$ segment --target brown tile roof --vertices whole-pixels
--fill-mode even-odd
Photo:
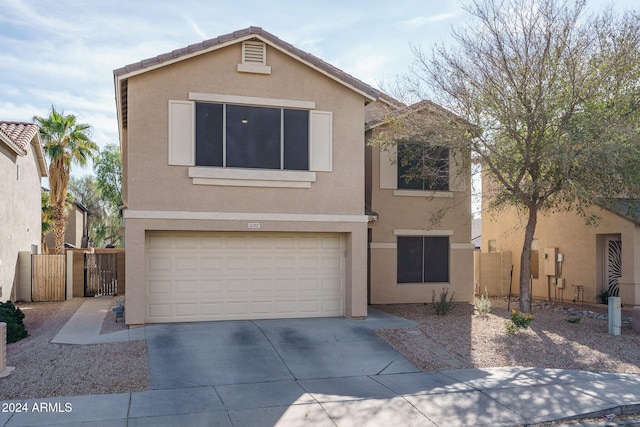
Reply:
[[[39,130],[38,126],[32,123],[18,122],[0,121],[0,135],[4,141],[8,143],[12,149],[22,156],[26,155],[28,146],[37,134]]]
[[[196,54],[201,51],[205,53],[215,47],[242,39],[246,39],[253,35],[258,37],[272,44],[305,62],[315,67],[351,87],[366,94],[375,100],[380,96],[381,92],[365,83],[313,55],[297,48],[259,27],[251,27],[214,38],[144,60],[114,70],[114,77],[118,77],[147,68],[155,68],[165,63],[172,63],[188,55]]]

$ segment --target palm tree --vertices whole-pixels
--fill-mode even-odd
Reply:
[[[63,112],[58,112],[53,105],[49,117],[34,116],[34,121],[40,126],[40,135],[44,145],[44,149],[49,161],[50,202],[53,209],[55,249],[56,254],[64,254],[64,237],[66,229],[66,222],[67,213],[65,208],[70,172],[72,164],[86,165],[89,158],[93,158],[98,150],[97,144],[90,140],[90,124],[77,124],[75,115],[64,115]]]

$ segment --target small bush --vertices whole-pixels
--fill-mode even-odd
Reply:
[[[439,299],[436,299],[436,293],[433,289],[432,296],[432,304],[435,310],[437,315],[445,315],[452,311],[454,307],[454,301],[455,292],[448,298],[448,289],[443,288],[440,294]]]
[[[486,319],[489,312],[491,312],[491,302],[488,296],[488,291],[485,286],[485,291],[483,295],[479,298],[474,298],[474,304],[475,308],[478,313],[482,318]]]
[[[15,307],[11,300],[4,303],[0,303],[0,322],[3,322],[7,324],[7,333],[6,342],[11,343],[16,342],[28,336],[28,334],[23,322],[24,314],[19,308]]]
[[[568,323],[578,323],[581,321],[582,317],[577,315],[578,316],[572,316],[565,319]]]
[[[534,314],[526,314],[512,309],[511,320],[505,322],[506,326],[507,333],[511,334],[515,334],[518,330],[523,329],[527,329],[535,318]]]

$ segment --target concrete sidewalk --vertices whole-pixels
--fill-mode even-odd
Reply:
[[[106,314],[111,311],[113,304],[113,297],[97,297],[95,298],[85,298],[84,302],[53,339],[52,343],[82,345],[141,340],[145,340],[144,328],[139,328],[129,329],[101,335],[100,332]]]
[[[354,426],[366,425],[439,426],[512,426],[576,418],[640,413],[640,375],[634,375],[533,368],[501,368],[421,372],[403,363],[401,355],[383,370],[347,375],[356,369],[345,350],[337,352],[336,366],[303,367],[285,351],[285,347],[278,337],[303,338],[291,332],[308,322],[313,341],[323,342],[335,335],[340,347],[344,344],[359,354],[367,340],[367,330],[380,327],[399,327],[409,321],[372,310],[371,316],[365,321],[345,321],[344,330],[339,319],[276,321],[259,321],[252,324],[264,333],[264,341],[284,363],[289,374],[278,377],[238,381],[206,381],[212,372],[204,372],[194,381],[171,382],[167,379],[180,373],[168,367],[205,363],[214,356],[213,350],[194,352],[192,361],[173,353],[167,355],[173,362],[152,375],[153,390],[143,392],[20,400],[0,402],[0,426],[42,426],[65,425],[115,426],[297,426],[301,425]],[[144,339],[144,328],[99,336],[100,326],[111,303],[110,299],[95,298],[87,300],[55,338],[55,342],[86,344]],[[238,322],[223,328],[225,334],[243,342],[251,338],[247,352],[254,354],[257,332]],[[148,326],[147,340],[158,341],[148,345],[148,352],[155,346],[176,348],[189,344],[184,340],[173,345],[168,341],[159,342],[166,325]],[[193,333],[203,341],[203,336],[189,324],[181,324],[183,340]],[[221,323],[215,321],[208,329],[222,340]],[[301,372],[333,372],[335,376],[324,377],[304,376]],[[212,341],[223,355],[230,354],[224,341]],[[372,352],[394,357],[390,352],[374,343]],[[626,425],[607,422],[590,426]],[[236,358],[236,365],[244,363]],[[264,362],[265,369],[272,365]]]
[[[67,397],[4,402],[0,414],[0,426],[79,425],[104,426],[296,426],[303,425],[352,426],[356,425],[449,426],[512,426],[579,417],[640,412],[640,378],[636,375],[609,374],[529,368],[496,368],[388,375],[273,382],[146,391],[147,392]]]

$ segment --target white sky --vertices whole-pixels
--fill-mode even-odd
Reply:
[[[466,13],[461,10],[461,0],[292,0],[279,1],[249,0],[232,1],[209,0],[3,0],[0,22],[0,120],[31,121],[34,115],[46,116],[52,104],[66,113],[75,113],[79,121],[93,126],[92,136],[99,146],[118,142],[113,79],[113,69],[249,26],[259,26],[285,41],[322,59],[375,87],[393,82],[397,76],[407,72],[413,60],[410,45],[420,45],[427,51],[436,42],[447,40],[451,28],[466,19]],[[616,0],[616,10],[635,7],[637,0]],[[591,0],[588,4],[596,11],[611,2],[602,0]]]

